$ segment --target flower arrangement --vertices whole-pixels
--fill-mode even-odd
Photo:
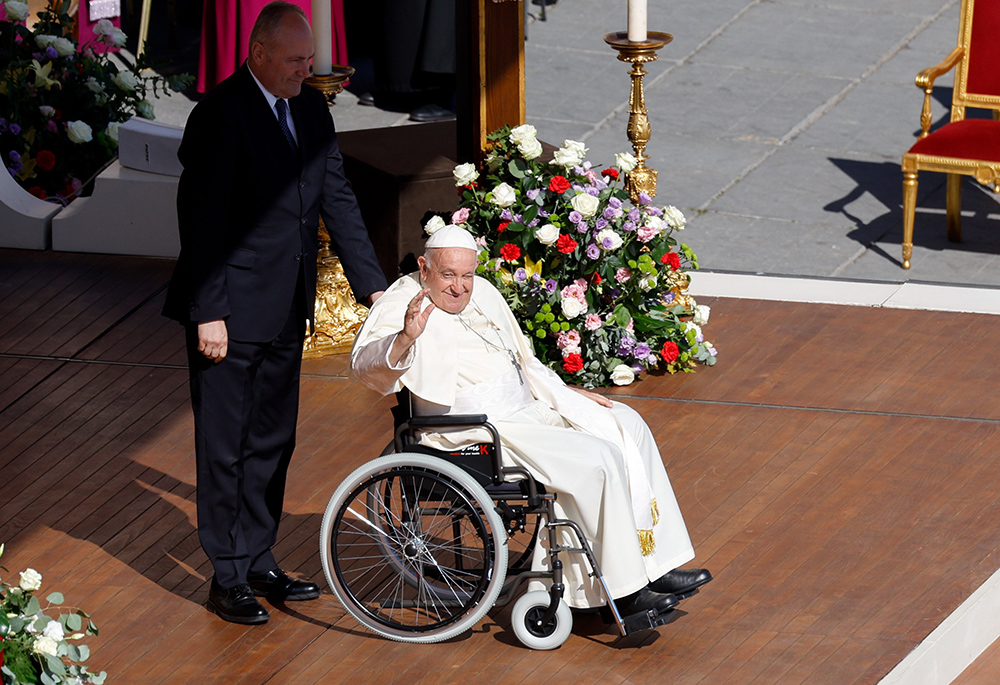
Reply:
[[[481,170],[469,163],[456,166],[453,176],[461,194],[460,208],[451,215],[434,215],[423,227],[430,234],[449,222],[468,229],[481,247],[478,271],[501,290],[534,346],[535,355],[569,382],[587,386],[628,385],[641,373],[658,367],[668,372],[693,371],[697,364],[714,365],[717,352],[701,331],[711,312],[684,293],[688,283],[687,268],[697,268],[696,254],[673,237],[687,222],[677,207],[655,207],[648,196],[641,193],[638,206],[631,206],[623,176],[633,170],[638,161],[628,153],[616,155],[616,167],[598,169],[585,160],[585,144],[567,139],[550,162],[541,162],[542,148],[531,125],[512,128],[505,127],[488,136],[494,145]]]
[[[184,88],[192,81],[189,75],[167,77],[143,75],[146,65],[141,58],[132,69],[122,69],[109,59],[108,48],[123,46],[127,36],[107,19],[97,23],[97,39],[80,48],[72,38],[72,20],[67,13],[71,2],[64,0],[56,7],[49,7],[38,13],[38,21],[31,30],[23,24],[28,15],[28,4],[14,0],[7,0],[0,11],[0,161],[22,188],[42,199],[66,204],[79,195],[87,182],[117,155],[119,125],[134,115],[150,119],[155,116],[149,98]]]
[[[0,681],[5,685],[35,684],[39,682],[49,685],[57,683],[80,685],[87,683],[102,685],[107,677],[105,672],[91,673],[83,663],[89,658],[89,650],[84,644],[72,644],[85,636],[98,635],[98,628],[81,609],[64,610],[61,606],[64,599],[62,593],[54,592],[46,597],[47,606],[43,608],[34,594],[41,588],[42,576],[31,567],[19,574],[19,583],[14,587],[0,580]],[[58,619],[48,616],[44,611],[60,607]],[[0,557],[5,547],[0,544]]]

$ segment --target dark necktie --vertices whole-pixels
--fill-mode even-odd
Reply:
[[[288,125],[287,116],[287,104],[285,100],[279,98],[276,102],[276,110],[280,127],[286,139],[294,151],[297,150],[297,146],[290,129]]]

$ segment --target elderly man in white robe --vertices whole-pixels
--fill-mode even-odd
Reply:
[[[502,295],[487,281],[476,276],[477,248],[472,235],[458,226],[446,226],[428,238],[425,255],[418,259],[419,272],[399,278],[373,306],[351,352],[351,376],[382,395],[409,388],[415,414],[486,414],[500,434],[505,464],[522,466],[557,495],[556,514],[580,525],[593,549],[614,602],[624,616],[654,609],[662,613],[676,606],[678,598],[713,579],[707,569],[680,569],[695,553],[654,440],[644,421],[633,409],[595,393],[567,385],[536,359]],[[565,602],[576,609],[598,607],[606,602],[582,554],[564,559]],[[468,431],[423,437],[432,446],[449,449],[471,442]],[[547,536],[539,536],[532,563],[535,570],[548,566]]]

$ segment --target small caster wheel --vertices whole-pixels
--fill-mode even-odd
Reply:
[[[571,611],[566,603],[560,600],[557,610],[553,618],[545,624],[540,623],[550,604],[551,598],[548,592],[541,591],[527,592],[515,602],[511,615],[512,627],[517,638],[527,647],[538,650],[549,650],[557,648],[565,642],[571,632],[573,620]]]

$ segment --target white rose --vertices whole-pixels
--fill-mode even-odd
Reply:
[[[19,587],[26,592],[33,592],[38,590],[41,586],[42,576],[38,572],[31,568],[27,568],[25,571],[20,573],[20,578]]]
[[[518,146],[518,148],[524,158],[529,160],[534,159],[541,155],[543,151],[541,143],[533,138]]]
[[[42,116],[46,118],[50,118],[55,115],[55,109],[51,106],[47,105],[43,105],[39,107],[39,111]]]
[[[26,20],[30,10],[28,4],[14,0],[8,0],[5,4],[6,17],[8,21],[15,22],[21,22]]]
[[[7,19],[12,22],[20,22],[25,21],[28,16],[30,10],[28,4],[14,0],[7,0],[5,3],[5,10]]]
[[[424,228],[425,232],[429,235],[433,235],[437,231],[446,226],[445,221],[439,215],[435,215],[425,223]]]
[[[640,288],[644,291],[648,291],[655,287],[657,282],[657,278],[655,274],[648,274],[641,278],[639,282]]]
[[[630,153],[618,153],[616,156],[616,164],[624,173],[631,173],[635,168],[639,161]]]
[[[684,323],[684,330],[685,335],[689,331],[693,330],[695,333],[695,337],[696,341],[701,342],[704,340],[703,334],[700,326],[692,321],[689,321]]]
[[[142,118],[150,120],[155,119],[153,106],[149,101],[144,99],[136,103],[136,113]]]
[[[87,80],[85,84],[88,89],[95,93],[101,93],[104,89],[104,85],[97,81],[95,77],[91,76]]]
[[[65,634],[62,626],[59,621],[50,621],[45,627],[42,633],[43,636],[48,637],[58,642],[64,640]]]
[[[67,124],[67,135],[72,142],[77,143],[83,143],[91,141],[93,137],[91,127],[83,121],[76,120]]]
[[[128,71],[120,71],[113,76],[112,75],[112,80],[121,90],[129,92],[134,91],[138,84],[138,80],[132,72]]]
[[[554,161],[563,166],[568,167],[582,164],[588,148],[581,142],[567,139],[563,141],[563,146],[554,154]]]
[[[104,35],[110,35],[115,27],[109,19],[102,19],[98,21],[93,30],[95,34],[99,36]]]
[[[671,205],[664,209],[664,218],[669,226],[677,230],[683,230],[686,225],[686,219],[682,212],[676,207]]]
[[[527,141],[535,138],[537,134],[535,127],[525,124],[516,127],[512,129],[509,138],[510,142],[519,146]]]
[[[58,643],[50,637],[42,635],[35,639],[32,647],[33,651],[39,654],[45,654],[53,656],[57,656],[58,648]]]
[[[536,239],[541,243],[545,245],[550,245],[556,242],[559,236],[559,230],[554,224],[545,224],[537,229],[535,232]]]
[[[694,309],[693,323],[703,326],[708,323],[710,316],[710,307],[705,305],[697,305]]]
[[[603,250],[608,251],[618,249],[623,243],[621,236],[611,228],[605,228],[596,235],[596,240],[599,247]],[[605,244],[606,240],[609,244]]]
[[[611,380],[616,385],[622,386],[631,384],[635,379],[635,375],[631,368],[624,364],[619,364],[611,371]]]
[[[76,46],[74,42],[64,37],[58,37],[52,44],[52,46],[59,55],[65,57],[76,53]]]
[[[46,34],[40,34],[35,37],[36,45],[42,50],[54,44],[57,39],[57,36]]]
[[[106,136],[111,140],[118,144],[119,141],[119,129],[121,125],[121,122],[109,122],[106,131]]]
[[[516,200],[516,194],[514,189],[506,183],[501,183],[492,190],[492,203],[501,208],[506,208],[512,206]]]
[[[110,44],[115,47],[122,47],[126,44],[127,36],[119,27],[113,27],[112,32],[106,37],[110,40]],[[104,41],[108,43],[108,40]]]
[[[569,201],[573,208],[577,211],[585,218],[592,218],[596,213],[599,206],[599,201],[597,197],[585,193],[579,192]]]
[[[456,186],[464,186],[469,185],[478,178],[478,173],[474,164],[470,163],[464,163],[456,166],[453,172],[453,176]]]
[[[563,315],[568,319],[575,318],[586,311],[586,306],[577,299],[572,297],[568,297],[561,300],[561,307]]]
[[[645,220],[645,225],[650,228],[654,230],[658,233],[662,230],[663,224],[662,220],[658,217],[652,215],[648,215]]]

